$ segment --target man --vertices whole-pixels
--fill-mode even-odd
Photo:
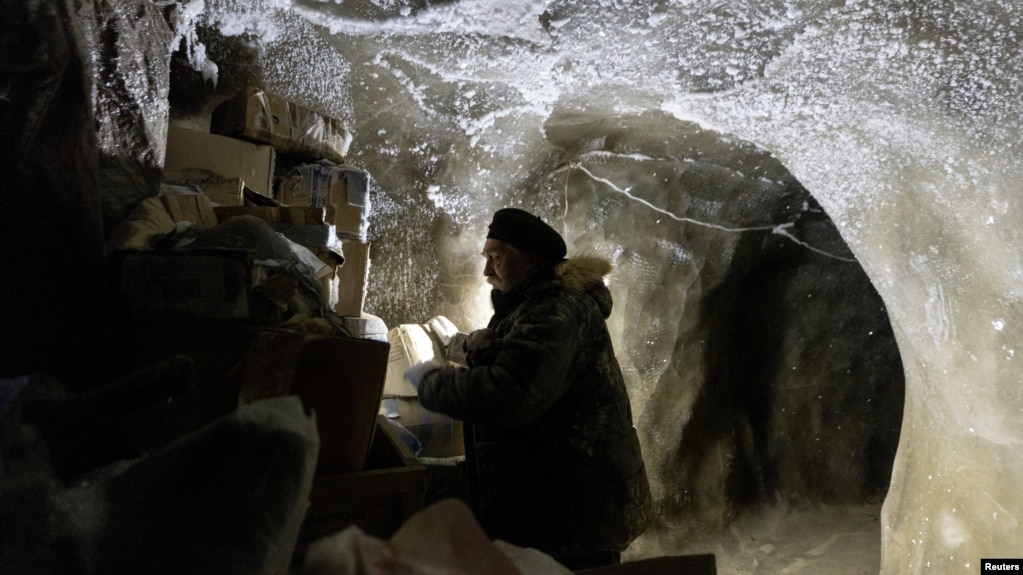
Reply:
[[[567,258],[563,237],[539,218],[522,210],[510,208],[495,212],[482,253],[486,259],[484,274],[491,285],[494,313],[486,329],[451,339],[449,358],[465,353],[466,367],[432,362],[411,368],[405,375],[417,389],[422,406],[466,422],[467,465],[474,513],[490,537],[545,552],[572,570],[619,562],[620,552],[646,528],[651,514],[650,491],[627,392],[605,322],[612,309],[611,295],[603,280],[612,267],[609,261],[593,257]]]

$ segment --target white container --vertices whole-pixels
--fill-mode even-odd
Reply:
[[[403,324],[387,332],[387,340],[390,345],[390,352],[385,383],[383,393],[383,398],[396,397],[416,397],[417,393],[409,381],[404,378],[404,372],[412,366],[435,359],[441,360],[445,359],[445,352],[436,338],[432,337],[427,327],[419,324]]]
[[[370,339],[383,342],[388,342],[388,331],[386,325],[382,319],[374,315],[370,314],[364,312],[360,317],[343,317],[346,326],[352,331],[354,336],[359,338]]]

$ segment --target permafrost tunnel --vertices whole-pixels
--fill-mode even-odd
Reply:
[[[372,263],[366,308],[392,326],[444,314],[464,329],[483,324],[489,312],[478,253],[489,215],[500,206],[520,206],[540,214],[564,233],[572,253],[598,253],[614,262],[612,327],[658,503],[659,522],[627,552],[627,557],[714,551],[722,573],[976,573],[983,557],[1018,557],[1023,536],[1023,387],[1019,342],[1023,340],[1023,149],[1020,144],[1023,13],[1016,2],[614,2],[364,2],[192,2],[181,5],[140,2],[12,7],[3,25],[8,84],[3,123],[10,174],[58,160],[63,170],[21,177],[4,190],[4,376],[43,366],[71,380],[118,352],[93,329],[103,318],[87,301],[101,298],[102,235],[158,184],[166,124],[203,127],[214,104],[252,83],[343,120],[354,134],[347,161],[372,173]],[[33,123],[44,102],[70,102]]]

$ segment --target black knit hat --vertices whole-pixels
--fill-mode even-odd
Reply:
[[[523,210],[515,208],[505,208],[495,212],[486,237],[503,241],[513,246],[522,252],[534,255],[546,260],[560,260],[564,258],[567,252],[566,245],[561,235],[538,217]]]

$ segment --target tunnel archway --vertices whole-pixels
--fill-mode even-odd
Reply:
[[[617,270],[610,283],[616,298],[618,336],[652,480],[661,524],[649,534],[662,551],[677,541],[728,530],[731,524],[778,504],[868,506],[878,510],[887,491],[900,432],[905,385],[902,364],[884,303],[827,214],[810,193],[775,157],[759,147],[651,111],[627,117],[573,111],[552,115],[545,126],[547,138],[562,150],[550,189],[557,191],[576,250],[612,256]]]
[[[885,495],[898,438],[904,385],[901,362],[882,301],[831,221],[810,192],[770,153],[754,144],[683,121],[636,96],[622,112],[622,97],[591,93],[567,97],[546,114],[495,120],[495,130],[518,134],[507,146],[477,146],[472,132],[453,130],[446,117],[413,107],[422,136],[410,160],[396,167],[390,134],[408,131],[408,117],[374,115],[377,131],[361,132],[350,161],[372,173],[379,184],[372,217],[373,267],[365,306],[391,326],[443,314],[469,329],[488,315],[476,259],[488,212],[513,204],[542,215],[562,230],[574,252],[595,252],[612,260],[616,271],[610,282],[616,304],[611,320],[654,486],[661,524],[650,533],[657,548],[637,549],[636,554],[651,555],[673,550],[693,534],[717,532],[780,501],[878,506]],[[406,95],[382,74],[380,93]],[[879,531],[871,542],[880,549]]]

